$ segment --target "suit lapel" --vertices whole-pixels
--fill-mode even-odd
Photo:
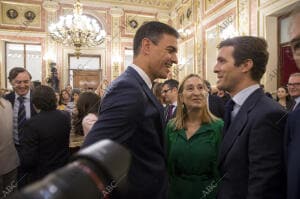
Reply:
[[[135,76],[137,80],[140,84],[142,87],[144,91],[148,97],[152,102],[155,106],[157,110],[158,110],[160,114],[160,118],[163,129],[164,129],[165,126],[164,111],[163,107],[156,98],[152,92],[144,81],[133,68],[129,67],[127,68],[128,72]]]
[[[298,110],[300,109],[300,103],[298,103],[294,109],[293,111]]]
[[[145,83],[142,85],[144,90],[148,97],[152,102],[155,106],[159,112],[160,113],[160,117],[163,129],[164,129],[165,125],[164,112],[163,107],[158,101],[152,92]]]
[[[220,146],[219,163],[220,164],[224,161],[229,152],[237,138],[242,132],[244,127],[247,123],[248,119],[248,115],[250,111],[254,108],[257,101],[260,97],[264,95],[263,91],[261,89],[257,89],[255,92],[250,95],[240,109],[238,113],[235,117],[226,133]]]
[[[241,109],[240,109],[239,113],[235,116],[235,118],[232,122],[225,135],[221,144],[220,151],[219,162],[221,163],[225,158],[229,151],[233,145],[236,139],[240,133],[247,121],[247,115],[248,113]]]

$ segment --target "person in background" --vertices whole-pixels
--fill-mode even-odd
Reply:
[[[71,97],[72,101],[68,102],[66,107],[65,110],[69,112],[70,114],[74,114],[73,113],[74,110],[75,112],[78,110],[74,109],[76,106],[76,104],[79,98],[80,93],[81,93],[80,89],[76,88],[75,87],[72,91],[72,93]]]
[[[179,87],[177,104],[178,102],[176,117],[168,122],[166,130],[168,153],[168,168],[170,185],[169,198],[174,199],[202,198],[213,199],[216,197],[216,188],[210,192],[207,190],[210,185],[219,180],[219,177],[217,165],[217,156],[221,139],[221,133],[223,126],[223,121],[210,113],[207,102],[208,90],[202,79],[198,75],[192,74],[184,78],[184,79]]]
[[[285,110],[289,111],[291,110],[293,105],[294,105],[294,102],[289,95],[288,90],[286,87],[282,86],[277,89],[276,100]]]
[[[56,91],[55,90],[55,94],[57,101],[56,100],[57,105],[57,109],[60,110],[64,110],[64,105],[59,105],[60,97],[60,92]]]
[[[28,184],[40,179],[47,175],[49,173],[63,166],[68,162],[69,156],[69,145],[70,123],[71,123],[69,114],[68,114],[56,109],[56,97],[53,89],[48,86],[41,86],[34,89],[32,96],[32,102],[38,113],[36,116],[31,118],[26,122],[22,131],[22,137],[20,141],[21,146],[19,154],[21,163],[22,170],[29,174],[25,177]]]
[[[223,102],[224,106],[226,106],[224,105],[228,102],[227,101],[231,99],[230,95],[225,91],[220,89],[218,89],[217,96],[220,97]]]
[[[109,84],[108,80],[106,79],[104,79],[99,85],[95,91],[95,93],[101,97],[103,97],[107,88]]]
[[[152,91],[153,93],[161,104],[165,107],[166,105],[164,97],[162,95],[161,90],[162,92],[162,87],[163,83],[159,82],[155,82],[155,80],[152,87]]]
[[[59,98],[60,100],[58,104],[59,104],[58,109],[61,110],[66,110],[67,106],[67,105],[71,100],[71,96],[67,90],[61,90]]]
[[[25,122],[29,119],[36,114],[36,112],[34,108],[32,103],[30,85],[31,87],[31,74],[24,68],[20,67],[16,67],[12,69],[11,69],[9,73],[9,77],[8,78],[12,86],[14,91],[4,96],[4,98],[10,102],[13,108],[13,126],[14,140],[16,147],[17,151],[18,150],[20,137],[21,132],[20,132]]]
[[[265,89],[265,88],[264,84],[260,84],[260,88],[264,91],[266,96],[273,99],[272,94],[270,92],[266,92]]]
[[[74,118],[72,122],[72,133],[82,136],[86,136],[95,122],[97,121],[98,117],[98,113],[101,100],[100,96],[92,92],[84,92],[80,94],[78,101],[76,104],[77,113],[75,115],[74,113]]]
[[[208,100],[209,104],[208,105],[210,112],[214,115],[219,118],[223,118],[224,116],[224,112],[225,110],[223,102],[221,98],[214,94],[212,94],[212,91],[210,82],[206,80],[203,81],[208,89],[209,97],[208,95]]]
[[[65,88],[65,90],[69,93],[70,97],[72,93],[72,87],[69,83]]]
[[[0,97],[0,166],[0,198],[3,198],[9,196],[5,193],[9,191],[6,188],[15,186],[17,181],[17,168],[19,165],[19,158],[15,146],[13,138],[13,112],[11,104],[6,100]]]
[[[119,194],[113,193],[108,196],[111,198],[122,198],[163,199],[167,198],[167,194],[168,180],[166,162],[164,131],[165,123],[163,116],[163,107],[151,91],[153,80],[160,78],[166,78],[171,69],[174,64],[178,63],[177,55],[179,34],[174,28],[166,24],[156,21],[151,21],[141,25],[134,36],[133,46],[133,63],[116,79],[110,84],[102,100],[100,109],[99,118],[86,137],[82,148],[104,139],[110,139],[126,146],[131,153],[132,159],[127,177],[128,181],[127,189]]]
[[[83,142],[85,137],[88,133],[98,118],[98,113],[101,100],[100,96],[99,96],[93,92],[82,92],[79,96],[78,100],[74,109],[75,110],[72,115],[71,125],[70,142],[70,148],[71,154],[73,154],[79,150]]]
[[[37,88],[35,87],[41,86],[41,82],[38,80],[34,80],[36,81],[32,81],[32,89]]]
[[[267,49],[267,42],[262,38],[251,36],[240,36],[223,40],[218,46],[218,51],[217,62],[214,67],[214,71],[218,76],[217,87],[230,93],[231,98],[226,105],[226,110],[224,120],[223,138],[220,148],[219,161],[218,159],[221,179],[219,182],[217,199],[279,199],[286,199],[286,193],[283,142],[286,111],[274,100],[266,96],[259,84],[262,77],[265,72],[269,56]]]
[[[168,79],[163,83],[162,88],[161,94],[164,98],[167,105],[165,108],[164,114],[167,122],[171,119],[175,117],[176,113],[177,106],[178,88],[179,81],[172,79]]]

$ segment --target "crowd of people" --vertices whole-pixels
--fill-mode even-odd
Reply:
[[[52,171],[65,165],[70,156],[69,147],[71,135],[82,138],[78,146],[85,148],[103,139],[110,139],[123,145],[130,151],[132,158],[126,181],[127,187],[120,193],[111,195],[112,198],[171,199],[205,198],[230,199],[300,199],[300,162],[299,158],[300,136],[299,120],[300,116],[300,73],[295,73],[290,75],[287,85],[278,88],[276,99],[272,99],[263,89],[260,81],[266,70],[269,56],[265,39],[253,36],[241,36],[230,38],[220,42],[214,72],[218,79],[215,92],[210,83],[196,74],[189,74],[180,83],[172,78],[160,83],[154,80],[167,78],[171,71],[172,65],[178,63],[177,55],[179,34],[173,27],[155,20],[142,25],[135,34],[133,49],[134,54],[132,64],[117,78],[109,85],[107,81],[94,93],[81,91],[77,89],[66,88],[57,93],[50,87],[42,85],[31,90],[31,74],[23,68],[13,68],[9,74],[9,79],[14,91],[0,99],[0,159],[1,163],[0,176],[0,187],[3,191],[16,178],[20,187],[40,179]],[[296,62],[300,70],[300,10],[296,10],[292,15],[290,30],[291,47]]]

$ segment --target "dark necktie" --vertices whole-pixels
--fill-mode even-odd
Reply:
[[[19,133],[23,125],[26,120],[26,111],[24,103],[24,100],[25,98],[21,96],[19,98],[18,96],[19,103],[18,118],[18,131]]]
[[[174,104],[173,106],[172,104],[168,106],[167,119],[168,122],[171,118],[172,120],[173,110]]]
[[[224,129],[226,132],[229,127],[231,122],[231,113],[235,104],[235,102],[231,99],[226,103],[225,108],[224,124]]]

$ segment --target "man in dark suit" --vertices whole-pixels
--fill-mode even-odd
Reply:
[[[287,199],[299,199],[300,197],[300,188],[299,190],[300,182],[300,159],[299,155],[300,145],[300,134],[299,136],[300,129],[300,125],[299,121],[300,115],[300,108],[297,108],[297,109],[289,113],[286,125],[287,143],[287,176]]]
[[[300,116],[300,73],[295,74],[290,76],[288,83],[288,89],[290,94],[295,98],[296,104],[293,109],[293,111],[289,113],[286,126],[287,144],[286,142],[287,150],[287,199],[300,199],[300,158],[299,154],[300,148],[300,124],[299,120]],[[298,68],[300,69],[300,7],[296,7],[291,15],[290,34],[290,42],[293,54],[294,59],[296,62]]]
[[[37,113],[33,107],[33,105],[31,99],[31,93],[30,89],[31,83],[31,74],[24,68],[20,67],[16,67],[12,69],[11,69],[9,73],[9,77],[8,78],[12,86],[14,91],[4,96],[4,98],[8,100],[12,104],[13,108],[13,124],[14,140],[16,147],[17,151],[19,149],[20,141],[20,131],[24,122],[18,122],[19,115],[20,111],[19,112],[20,103],[19,98],[23,96],[23,102],[25,109],[25,120],[27,120]]]
[[[132,156],[132,160],[128,175],[128,186],[127,190],[121,193],[119,198],[123,198],[160,199],[167,198],[167,184],[168,184],[164,138],[164,132],[165,123],[162,106],[151,91],[152,81],[157,78],[166,78],[172,65],[177,62],[177,41],[179,36],[177,31],[173,28],[165,24],[158,22],[147,22],[138,29],[134,38],[134,55],[133,62],[124,73],[111,83],[106,92],[102,102],[98,120],[90,131],[85,140],[83,147],[86,147],[102,139],[111,139],[128,147]]]
[[[265,40],[260,38],[248,36],[242,36],[224,40],[218,45],[219,51],[214,71],[218,75],[217,87],[229,92],[232,98],[226,105],[224,129],[224,134],[220,149],[219,160],[219,166],[221,178],[219,183],[217,199],[281,199],[285,198],[285,176],[283,156],[283,143],[285,115],[285,111],[276,102],[265,95],[259,85],[260,80],[266,70],[266,66],[268,59],[267,44]]]
[[[20,146],[19,155],[23,171],[27,173],[26,177],[22,179],[23,185],[31,183],[42,178],[51,172],[65,165],[69,159],[69,148],[70,126],[70,115],[67,113],[56,109],[56,101],[57,101],[54,90],[50,87],[46,86],[39,86],[32,92],[32,102],[39,111],[37,115],[29,119],[24,125],[22,131],[23,135],[20,141]]]
[[[165,81],[162,86],[162,90],[161,93],[164,98],[167,105],[165,108],[164,113],[164,117],[166,118],[166,122],[168,122],[168,121],[176,116],[177,105],[178,89],[179,82],[177,80],[171,79],[169,79]]]

